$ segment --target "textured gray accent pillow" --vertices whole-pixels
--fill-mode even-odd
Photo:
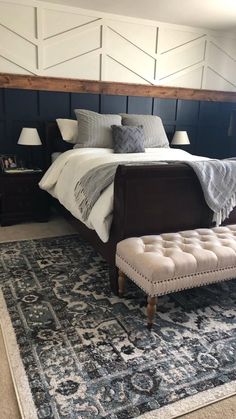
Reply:
[[[112,143],[112,134],[111,125],[115,124],[117,125],[121,124],[121,116],[119,115],[107,114],[109,115],[101,114],[92,111],[81,109],[74,109],[78,122],[78,146],[83,147],[113,148]]]
[[[112,128],[113,148],[115,153],[134,153],[145,152],[144,145],[144,131],[142,126],[130,126],[112,125],[111,128]]]
[[[151,115],[126,114],[125,114],[121,114],[122,118],[122,125],[129,125],[133,126],[142,125],[144,130],[144,134],[145,138],[144,145],[145,148],[152,147],[169,147],[169,142],[163,126],[161,118],[157,116]]]

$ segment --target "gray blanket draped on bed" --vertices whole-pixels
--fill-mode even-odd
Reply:
[[[236,206],[236,160],[230,159],[224,160],[212,160],[190,161],[178,161],[178,163],[184,163],[192,167],[200,182],[206,202],[214,213],[213,221],[216,221],[216,225],[220,225],[223,220],[228,217],[233,208]],[[75,190],[75,197],[81,213],[83,221],[87,221],[92,208],[96,201],[104,190],[113,182],[118,165],[123,164],[148,165],[167,164],[167,161],[155,162],[115,162],[104,164],[87,172],[76,185]],[[173,161],[168,163],[174,163]]]
[[[214,213],[213,221],[215,221],[217,226],[221,224],[229,215],[232,210],[236,205],[236,160],[232,159],[227,159],[223,160],[216,160],[194,161],[184,162],[187,164],[194,170],[200,182],[206,202]]]

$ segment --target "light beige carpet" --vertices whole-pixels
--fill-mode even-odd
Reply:
[[[10,371],[5,350],[2,333],[0,329],[0,367],[1,365],[0,372],[1,370],[0,377],[0,417],[6,419],[18,419],[21,417],[19,411],[16,396],[14,391],[14,387],[11,378]]]
[[[47,223],[33,223],[23,224],[7,227],[0,227],[0,242],[8,241],[30,239],[57,236],[76,233],[72,226],[60,217],[55,217]],[[21,416],[17,405],[17,401],[11,376],[10,370],[8,364],[1,331],[0,332],[0,413],[0,419],[19,419]],[[236,396],[231,397],[195,411],[179,417],[185,419],[236,419]]]

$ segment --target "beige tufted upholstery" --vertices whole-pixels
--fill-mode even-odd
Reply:
[[[170,233],[130,238],[124,240],[118,243],[116,255],[116,265],[131,279],[150,296],[161,295],[187,288],[190,288],[214,282],[222,281],[228,279],[236,277],[236,225],[224,227],[217,227],[210,229],[200,229],[183,231],[176,233]]]

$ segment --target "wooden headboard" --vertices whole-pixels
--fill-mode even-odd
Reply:
[[[64,152],[73,148],[73,144],[71,144],[63,140],[57,124],[56,121],[45,122],[45,141],[46,163],[46,167],[49,167],[51,163],[51,154],[54,152]]]

